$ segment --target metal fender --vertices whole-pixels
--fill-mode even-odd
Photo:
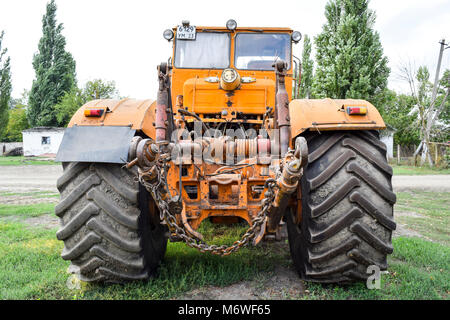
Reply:
[[[125,163],[128,159],[128,152],[131,141],[136,132],[143,132],[146,136],[155,139],[155,128],[153,124],[155,117],[155,102],[152,100],[142,100],[124,99],[120,100],[106,99],[101,100],[93,100],[82,106],[73,116],[66,130],[57,154],[56,161],[67,162],[92,162],[115,163]],[[87,116],[90,110],[94,111],[95,116]]]
[[[291,128],[291,137],[295,137],[307,130],[321,131],[338,130],[378,130],[386,128],[384,121],[378,111],[370,102],[363,100],[348,99],[342,100],[326,98],[328,99],[296,99],[291,101],[289,105],[289,109]],[[351,115],[347,113],[347,107],[366,107],[366,114],[356,115]]]

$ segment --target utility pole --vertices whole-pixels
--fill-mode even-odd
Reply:
[[[439,43],[441,44],[440,49],[438,61],[437,68],[435,76],[434,84],[433,89],[431,102],[432,106],[434,106],[436,97],[440,70],[443,53],[444,50],[448,48],[449,47],[445,48],[446,42],[445,44],[445,39],[442,39]]]
[[[426,123],[425,128],[422,128],[423,132],[423,137],[418,149],[416,151],[414,155],[418,154],[419,150],[422,149],[421,164],[428,158],[430,166],[434,165],[430,152],[429,147],[429,143],[430,133],[436,119],[440,112],[440,110],[435,110],[436,96],[439,83],[439,76],[441,64],[443,53],[443,51],[450,47],[446,47],[445,39],[443,39],[439,42],[440,48],[437,66],[431,99],[431,103],[428,109],[428,113],[426,116]]]

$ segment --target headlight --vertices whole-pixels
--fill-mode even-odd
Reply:
[[[293,32],[291,37],[294,42],[297,43],[302,39],[302,35],[299,31],[295,31]]]
[[[230,69],[225,69],[222,74],[222,77],[225,82],[230,83],[234,82],[236,80],[237,76],[237,72],[233,69],[229,68]]]
[[[237,28],[237,22],[235,20],[231,19],[226,22],[226,26],[228,30],[233,31]]]
[[[222,72],[220,84],[222,89],[228,91],[236,89],[240,84],[240,77],[237,71],[231,68],[226,68],[228,69],[224,69],[223,74]]]
[[[168,41],[172,40],[174,36],[174,32],[170,29],[166,29],[163,33],[163,37]]]

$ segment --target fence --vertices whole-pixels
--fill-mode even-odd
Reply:
[[[412,165],[416,165],[420,164],[420,159],[421,153],[414,159],[414,153],[418,147],[415,145],[397,145],[394,149],[394,158],[397,164],[405,163]],[[430,142],[430,154],[432,159],[436,166],[449,166],[450,148],[450,143]]]
[[[16,148],[23,147],[23,143],[21,142],[0,142],[0,155],[3,155]]]

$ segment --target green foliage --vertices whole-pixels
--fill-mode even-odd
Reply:
[[[87,82],[83,90],[83,96],[86,102],[91,100],[102,99],[106,99],[115,97],[119,94],[114,81],[104,81],[100,79],[95,79],[95,80]]]
[[[330,0],[325,7],[325,14],[327,21],[322,31],[315,39],[317,51],[316,58],[317,67],[313,84],[313,94],[319,98],[327,97],[341,99],[349,98],[366,99],[378,106],[380,98],[386,87],[390,70],[387,65],[388,60],[383,54],[383,49],[380,42],[379,35],[373,28],[375,21],[375,13],[368,8],[369,0]]]
[[[30,95],[28,114],[29,121],[32,126],[55,126],[58,124],[54,107],[60,101],[63,96],[73,88],[76,83],[75,70],[75,61],[70,53],[65,51],[66,40],[62,34],[63,26],[62,24],[57,25],[56,18],[56,5],[54,0],[47,4],[47,13],[43,16],[43,35],[39,42],[38,47],[39,51],[34,57],[33,64],[36,74],[36,78],[33,83]]]
[[[7,128],[8,120],[9,116],[8,112],[9,104],[11,97],[12,86],[11,82],[10,57],[7,57],[5,61],[3,60],[8,49],[2,49],[2,43],[4,34],[4,30],[0,34],[0,141],[2,141]]]
[[[9,110],[9,121],[7,127],[5,138],[4,141],[17,142],[22,142],[22,131],[30,127],[29,126],[26,111],[26,106],[22,104],[18,103],[13,108]]]
[[[437,105],[441,105],[445,96],[445,92],[444,88],[446,88],[450,87],[450,69],[446,69],[444,73],[442,78],[440,82],[440,87],[438,91],[438,95],[436,103]],[[439,119],[445,123],[446,125],[450,126],[450,99],[448,96],[447,98],[444,107]],[[450,137],[447,139],[450,140]]]
[[[420,130],[418,124],[417,115],[412,111],[415,107],[415,101],[413,97],[405,94],[397,94],[391,90],[387,90],[384,101],[384,108],[380,112],[385,122],[397,130],[394,135],[394,143],[402,145],[418,145],[420,142]]]
[[[71,91],[67,92],[62,98],[60,102],[54,106],[56,114],[57,120],[59,126],[67,126],[73,114],[84,104],[84,100],[82,95],[82,91],[74,86]]]
[[[66,93],[62,99],[54,108],[57,114],[57,121],[59,126],[67,126],[72,116],[79,108],[90,100],[114,98],[119,94],[115,86],[115,81],[105,81],[97,79],[86,83],[85,87],[81,89],[74,87],[70,92]]]
[[[300,98],[306,98],[310,96],[313,78],[313,70],[314,62],[311,58],[311,50],[312,46],[311,41],[308,35],[305,35],[304,39],[304,43],[302,55],[301,77],[300,90]]]
[[[425,66],[420,66],[416,74],[416,78],[418,82],[418,87],[417,98],[419,103],[423,106],[429,105],[431,101],[431,98],[432,84],[429,80],[430,74],[428,68]]]
[[[409,84],[411,91],[410,96],[414,104],[414,110],[410,111],[415,120],[411,125],[416,127],[422,140],[438,142],[445,142],[450,140],[450,98],[447,94],[447,89],[450,84],[450,70],[446,70],[438,85],[436,99],[434,105],[432,99],[433,85],[430,80],[430,72],[426,66],[420,66],[416,72],[410,64],[400,66],[401,77]],[[439,116],[435,115],[439,112]]]
[[[434,132],[433,130],[434,141],[439,141],[443,142],[450,141],[450,99],[449,95],[444,102],[446,88],[450,87],[450,69],[446,69],[441,79],[437,94],[436,101],[436,106],[441,106],[442,103],[444,103],[442,111],[439,116],[439,123],[437,123]]]

